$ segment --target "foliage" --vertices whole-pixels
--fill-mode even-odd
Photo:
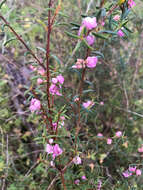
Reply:
[[[125,177],[123,172],[127,171],[129,167],[135,166],[142,171],[142,150],[138,151],[142,146],[142,122],[143,118],[142,111],[142,74],[143,70],[142,63],[142,50],[143,46],[142,35],[142,11],[143,9],[141,0],[136,1],[136,6],[129,8],[128,1],[121,2],[112,0],[108,1],[77,1],[73,0],[69,1],[62,0],[56,1],[50,7],[46,0],[28,1],[18,1],[4,1],[1,5],[1,15],[8,21],[8,25],[0,19],[1,26],[0,30],[1,50],[0,57],[3,56],[7,58],[7,52],[10,52],[11,60],[13,58],[23,66],[31,69],[30,84],[25,86],[24,94],[26,98],[26,105],[24,108],[26,121],[23,122],[23,117],[17,114],[12,104],[13,100],[9,83],[11,79],[6,73],[5,62],[1,64],[0,99],[0,124],[1,146],[0,165],[1,185],[2,189],[15,190],[28,188],[29,190],[68,189],[84,190],[93,189],[113,189],[117,190],[138,189],[143,189],[142,180],[143,176],[133,172],[131,177]],[[81,30],[78,35],[80,27],[87,17],[96,17],[98,25],[90,30],[87,22]],[[16,31],[20,38],[24,40],[29,49],[27,50],[20,41],[10,29],[9,24]],[[87,63],[87,57],[93,57],[98,59],[97,64],[93,65]],[[95,39],[95,43],[90,45],[86,39],[90,32]],[[50,18],[54,18],[50,32],[50,26],[48,22]],[[42,63],[49,72],[43,72],[41,67]],[[50,46],[48,47],[48,34],[52,36],[49,40]],[[36,61],[32,53],[34,54],[41,64]],[[117,15],[121,17],[117,21],[115,18]],[[56,80],[56,91],[55,86],[51,87],[54,83]],[[60,147],[54,150],[56,144]],[[62,81],[62,76],[64,76],[64,84]],[[118,132],[122,132],[120,137]],[[121,30],[123,33],[117,33]]]

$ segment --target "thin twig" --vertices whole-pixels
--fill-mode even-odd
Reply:
[[[35,54],[28,46],[21,37],[10,25],[5,18],[1,15],[0,16],[0,17],[3,21],[13,33],[16,37],[24,46],[30,53],[38,63],[41,67],[45,69],[45,67],[38,58]]]

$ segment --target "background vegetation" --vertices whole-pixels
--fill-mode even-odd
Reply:
[[[94,100],[95,104],[90,110],[82,108],[82,126],[78,139],[78,151],[82,159],[82,165],[74,165],[68,168],[65,174],[66,185],[68,189],[97,189],[101,179],[102,183],[102,189],[125,190],[143,190],[143,176],[133,176],[126,178],[121,174],[130,166],[137,166],[142,172],[142,160],[143,154],[138,152],[138,148],[142,146],[143,129],[142,125],[143,119],[142,109],[143,103],[143,66],[142,62],[143,58],[143,4],[141,0],[136,0],[136,5],[129,14],[128,22],[125,37],[119,38],[111,34],[106,34],[100,38],[96,38],[94,48],[99,57],[99,61],[96,68],[86,74],[86,79],[84,85],[83,98],[83,102],[89,99]],[[44,92],[44,86],[38,86],[35,81],[39,76],[32,73],[29,69],[29,64],[36,64],[32,57],[22,45],[15,37],[1,19],[0,22],[0,41],[1,45],[0,58],[0,109],[0,178],[1,189],[16,190],[46,190],[53,179],[56,179],[52,188],[56,190],[63,189],[60,178],[55,178],[57,174],[57,170],[50,166],[50,162],[45,152],[45,144],[49,138],[48,136],[43,138],[40,136],[45,135],[43,128],[44,123],[39,114],[38,116],[29,112],[29,102],[32,96],[30,89],[31,86],[36,86],[36,91],[42,100],[46,99]],[[98,0],[93,1],[88,11],[89,0],[82,1],[78,0],[63,1],[60,10],[53,27],[51,42],[51,69],[53,78],[58,72],[63,73],[65,80],[62,97],[55,100],[56,104],[58,110],[63,108],[63,115],[66,117],[65,126],[60,132],[61,146],[72,151],[73,136],[76,116],[69,106],[75,105],[74,99],[78,91],[80,79],[80,72],[76,71],[71,68],[78,58],[84,58],[84,45],[73,54],[77,43],[77,39],[70,38],[65,31],[71,32],[77,35],[78,29],[76,26],[81,25],[82,15],[86,15],[97,14],[97,8],[100,3]],[[46,31],[48,4],[46,0],[6,0],[1,7],[1,13],[15,30],[19,34],[20,34],[30,47],[45,64]],[[57,159],[57,166],[60,162],[62,167],[68,160],[65,153],[63,160]],[[80,179],[84,174],[88,180],[81,181],[79,185],[74,183],[75,179]],[[122,138],[115,138],[115,133],[122,130],[123,134]],[[9,65],[13,63],[14,79],[10,74]],[[113,137],[113,144],[107,145],[106,141],[108,137]],[[105,3],[105,8],[109,6],[113,1],[109,1]],[[22,75],[26,79],[21,85],[20,81]],[[104,137],[100,138],[96,135],[101,132]],[[108,29],[112,29],[110,23],[106,23]],[[119,8],[116,13],[122,13]],[[8,81],[15,81],[14,85]],[[72,158],[72,153],[67,156]],[[100,104],[104,101],[104,105]],[[17,74],[20,71],[21,75]]]

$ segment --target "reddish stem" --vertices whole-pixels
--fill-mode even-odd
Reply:
[[[49,67],[50,61],[49,63],[50,55],[50,43],[51,27],[52,27],[51,24],[51,11],[50,9],[52,5],[52,0],[49,0],[49,4],[48,19],[48,26],[47,39],[46,54],[47,63],[46,63],[47,79],[47,95],[48,109],[50,116],[49,120],[50,119],[51,130],[52,128],[52,120],[51,116],[52,114],[51,109],[50,94],[50,89],[49,91],[50,87],[50,72]]]

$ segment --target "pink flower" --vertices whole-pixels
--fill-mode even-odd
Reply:
[[[82,163],[81,158],[78,156],[76,156],[73,160],[74,164],[78,165]]]
[[[41,76],[45,75],[45,70],[42,68],[41,67],[38,71],[38,74],[43,75]]]
[[[74,102],[78,102],[79,100],[78,96],[77,98],[74,99]]]
[[[49,139],[49,143],[52,144],[53,143],[53,139],[51,139],[53,138]]]
[[[58,144],[55,144],[53,147],[53,159],[55,159],[55,157],[61,155],[63,152],[64,151],[60,148]]]
[[[55,165],[53,161],[51,161],[50,164],[52,167],[55,167]]]
[[[116,21],[118,21],[120,18],[120,16],[118,15],[116,15],[112,18]]]
[[[105,24],[104,20],[103,22],[102,20],[101,25],[104,26]]]
[[[52,78],[52,83],[56,84],[58,81],[58,79],[56,78]]]
[[[137,4],[132,0],[128,0],[128,4],[130,7],[131,8]]]
[[[95,57],[88,57],[86,61],[87,64],[86,64],[88,68],[92,68],[96,67],[96,66],[98,59],[98,58],[94,56]]]
[[[133,174],[127,170],[128,171],[126,171],[122,173],[125,178],[127,178],[131,176]]]
[[[38,69],[32,65],[30,65],[29,68],[34,71],[36,71]]]
[[[118,30],[117,34],[118,34],[119,37],[123,37],[124,36],[124,32],[123,34],[122,30]]]
[[[37,79],[37,84],[39,85],[43,83],[43,80],[40,78]]]
[[[96,28],[97,24],[96,19],[96,17],[90,18],[92,17],[87,17],[83,19],[82,25],[85,26],[88,30],[92,30],[92,29]]]
[[[105,102],[100,102],[100,106],[101,104],[103,107],[104,103]]]
[[[112,139],[110,138],[107,139],[107,143],[108,145],[112,144]]]
[[[98,133],[97,136],[99,137],[103,137],[103,134],[102,133]]]
[[[46,147],[46,151],[48,154],[52,154],[53,152],[53,146],[49,144],[47,144]]]
[[[79,185],[80,181],[79,179],[78,179],[73,182],[77,185]]]
[[[56,132],[57,124],[55,121],[53,124],[53,128]]]
[[[77,59],[77,63],[76,61],[75,65],[72,66],[72,68],[81,69],[81,68],[85,68],[85,61],[82,59]]]
[[[89,100],[86,102],[85,102],[82,104],[84,108],[89,108],[93,106],[94,104],[94,102]]]
[[[32,98],[30,103],[30,107],[29,108],[31,112],[38,111],[36,110],[40,110],[41,106],[41,104],[39,100],[38,99]]]
[[[143,144],[142,147],[138,148],[138,152],[142,153],[143,151]]]
[[[136,167],[129,167],[128,171],[129,170],[131,172],[135,172],[136,171]]]
[[[97,188],[97,190],[101,190],[102,182],[103,181],[99,180]]]
[[[78,36],[80,36],[82,31],[84,27],[83,25],[81,26],[80,27],[78,32]]]
[[[89,45],[93,45],[95,41],[95,37],[91,35],[88,35],[86,38],[86,40]]]
[[[61,96],[63,95],[59,92],[59,87],[54,84],[51,84],[50,88],[49,89],[49,90],[52,95],[56,95]]]
[[[61,75],[59,75],[56,77],[59,83],[62,84],[64,83],[64,77]]]
[[[116,137],[121,137],[122,136],[122,132],[120,131],[118,131],[115,133]]]
[[[81,179],[83,180],[87,180],[86,176],[82,176]]]
[[[139,176],[142,174],[141,170],[139,169],[136,170],[136,175]]]

